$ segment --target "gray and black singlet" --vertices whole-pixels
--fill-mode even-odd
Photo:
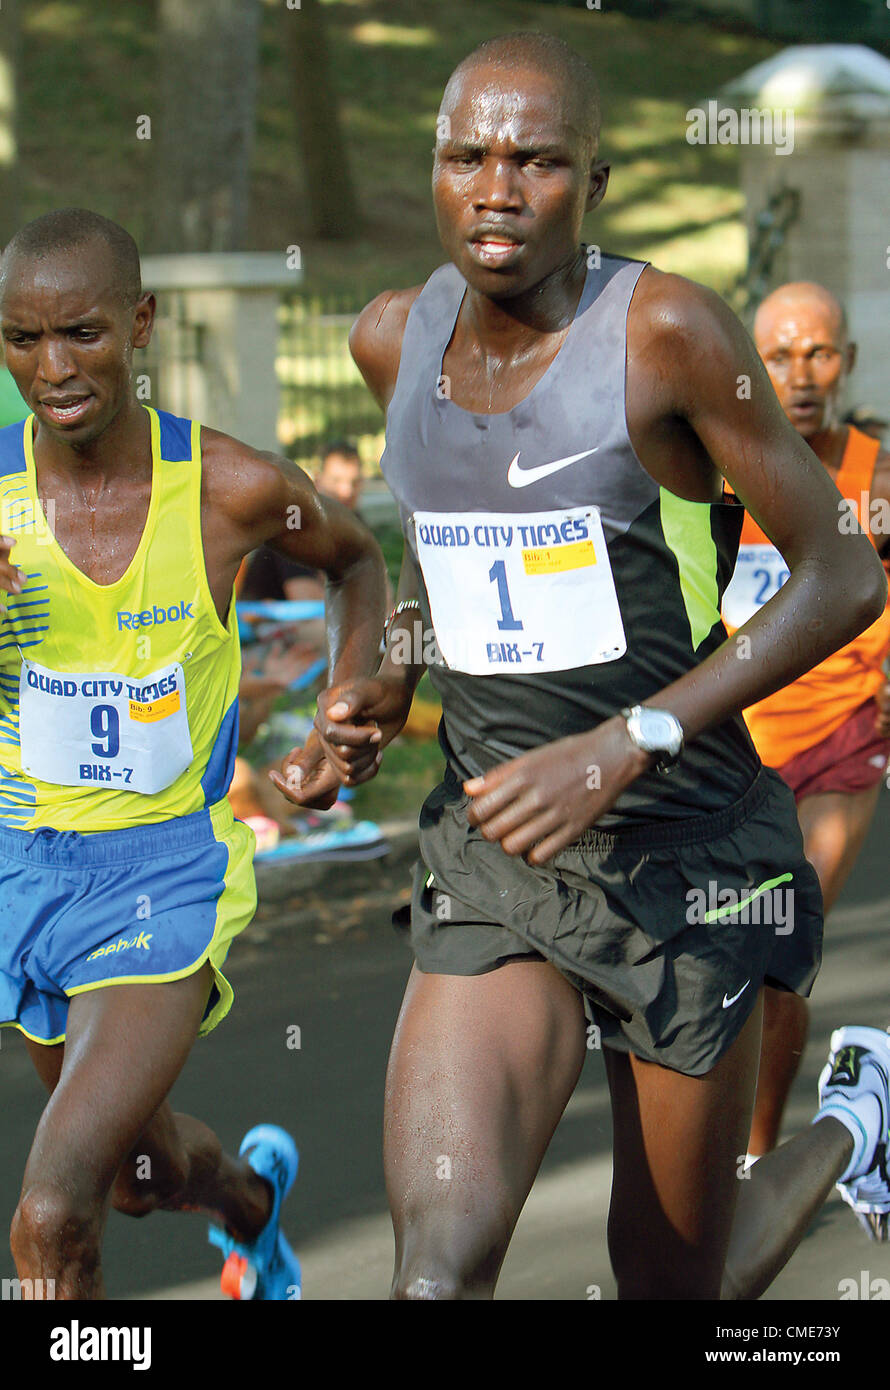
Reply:
[[[719,608],[735,562],[744,510],[737,503],[691,503],[660,487],[642,467],[629,440],[625,410],[627,310],[644,263],[603,255],[600,267],[589,269],[573,322],[557,356],[523,401],[504,414],[474,414],[454,404],[441,367],[467,287],[454,265],[442,266],[430,277],[408,314],[396,387],[388,412],[382,471],[398,502],[407,541],[420,567],[423,620],[434,627],[440,659],[429,671],[443,704],[441,743],[456,777],[465,779],[543,743],[589,730],[627,706],[645,701],[701,662],[727,639]],[[696,737],[668,777],[649,771],[628,788],[599,826],[687,818],[723,809],[745,794],[761,766],[740,715]]]

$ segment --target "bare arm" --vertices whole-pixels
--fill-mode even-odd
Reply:
[[[422,651],[421,616],[418,608],[411,607],[396,616],[388,629],[386,650],[375,678],[332,682],[319,698],[319,713],[315,724],[330,764],[341,780],[353,786],[375,775],[383,748],[397,735],[407,718],[416,685],[423,674]],[[397,379],[405,325],[410,309],[422,286],[404,291],[386,291],[370,302],[358,317],[350,333],[349,348],[371,392],[384,412],[390,403]],[[395,605],[418,598],[419,580],[414,560],[406,542]]]
[[[395,388],[400,360],[403,335],[409,311],[423,287],[419,285],[407,290],[383,292],[368,304],[355,321],[349,337],[350,351],[368,387],[381,409],[387,410]]]
[[[876,462],[870,493],[870,502],[879,504],[870,518],[870,528],[875,539],[878,554],[886,566],[890,561],[890,453],[880,449]]]
[[[715,653],[646,702],[676,714],[689,740],[791,681],[851,639],[881,614],[887,596],[886,576],[865,534],[842,534],[838,526],[840,496],[824,469],[784,416],[750,339],[719,297],[690,283],[647,270],[640,278],[628,318],[626,409],[630,436],[642,465],[660,486],[693,502],[719,502],[724,476],[786,560],[791,576],[779,593]],[[632,745],[623,719],[616,715],[590,732],[542,746],[464,784],[471,801],[467,819],[510,854],[526,854],[530,863],[540,865],[578,838],[655,759]],[[598,768],[598,790],[589,790],[591,768]]]
[[[209,438],[204,447],[208,494],[205,547],[211,584],[221,596],[243,554],[267,543],[291,560],[325,573],[326,625],[332,679],[340,681],[375,670],[385,611],[385,569],[381,552],[368,528],[347,508],[317,492],[310,478],[290,460],[252,450],[225,436],[205,431]]]
[[[670,421],[674,446],[690,430],[705,456],[728,483],[789,564],[790,580],[722,648],[647,703],[670,709],[680,720],[689,738],[786,685],[857,635],[881,614],[886,598],[886,582],[874,549],[864,534],[843,533],[838,524],[840,495],[827,473],[785,417],[749,336],[717,295],[674,277],[661,277],[644,300],[633,338],[642,343],[628,369],[629,419],[633,373],[649,382],[650,415],[639,430],[642,463],[658,482],[681,496],[694,497],[705,482],[704,469],[696,462],[681,467],[671,462],[671,451],[655,444],[658,425]]]

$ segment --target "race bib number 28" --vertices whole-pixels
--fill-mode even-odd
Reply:
[[[558,671],[615,660],[626,652],[625,635],[598,508],[590,507],[535,513],[414,513],[415,546],[426,586],[439,651],[447,666],[471,674]]]
[[[186,710],[184,672],[178,662],[138,679],[115,673],[83,673],[57,672],[33,662],[23,661],[20,678],[20,735],[23,772],[50,783],[99,789],[120,788],[149,796],[166,788],[190,765],[193,755]]]
[[[734,574],[724,593],[722,609],[724,621],[733,629],[740,627],[745,623],[778,592],[790,576],[788,566],[778,550],[770,544],[760,545],[743,545],[740,549]]]

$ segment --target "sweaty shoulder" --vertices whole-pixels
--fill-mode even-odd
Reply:
[[[738,371],[748,372],[760,381],[765,375],[751,340],[736,315],[715,291],[678,275],[659,271],[650,266],[639,277],[628,312],[627,325],[628,386],[630,395],[649,402],[644,413],[674,413],[688,417],[697,414],[716,388],[721,397],[729,382],[734,394]]]
[[[741,327],[737,318],[716,292],[684,277],[647,266],[638,279],[628,313],[628,347],[640,348],[657,346],[677,348],[684,345],[705,347],[702,337],[719,343],[724,334],[734,335]]]
[[[381,408],[386,410],[394,391],[398,374],[403,335],[409,311],[423,288],[422,284],[409,289],[383,292],[370,302],[357,317],[349,336],[350,351],[365,381]]]
[[[292,461],[272,453],[258,450],[225,434],[202,426],[201,437],[202,461],[202,506],[209,521],[224,519],[238,533],[245,532],[256,545],[285,527],[289,506],[295,502],[307,511],[304,520],[309,521],[319,507],[318,497],[309,477]]]
[[[253,503],[267,500],[282,488],[282,468],[288,462],[273,454],[261,451],[218,431],[202,426],[201,434],[202,470],[205,497],[211,504],[215,503],[227,509],[236,502],[242,514],[253,511]]]

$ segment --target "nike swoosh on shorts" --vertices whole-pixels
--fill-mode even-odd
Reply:
[[[722,1004],[724,1009],[730,1006],[738,1000],[750,983],[750,979],[748,979],[739,991],[730,999],[725,993]]]
[[[523,487],[542,479],[584,458],[597,451],[599,446],[596,446],[583,452],[542,465],[525,469],[521,469],[518,464],[520,453],[518,452],[509,465],[507,479],[509,485],[515,488]]]

